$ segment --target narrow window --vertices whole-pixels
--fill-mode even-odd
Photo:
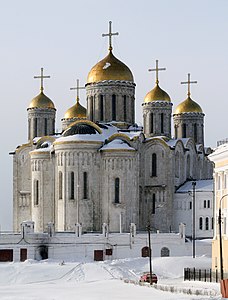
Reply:
[[[182,124],[182,138],[186,138],[187,134],[186,133],[186,124],[184,124],[186,123]]]
[[[39,205],[39,182],[38,180],[34,180],[34,205]]]
[[[90,99],[90,118],[92,122],[94,118],[93,116],[94,114],[93,103],[93,96],[91,96]]]
[[[28,119],[28,138],[30,141],[31,136],[30,138],[31,131],[31,127],[30,129],[31,125],[31,119]]]
[[[104,119],[104,106],[103,108],[104,103],[103,99],[103,95],[100,95],[100,121],[103,121]]]
[[[189,204],[189,208],[191,211],[192,207],[192,202],[190,200]]]
[[[156,177],[157,175],[157,156],[154,152],[152,155],[152,177]]]
[[[214,218],[212,216],[211,221],[211,228],[213,231],[214,227]]]
[[[175,125],[175,139],[179,138],[178,137],[178,127],[179,126]]]
[[[119,178],[115,178],[115,203],[120,203],[120,196],[119,198],[120,190],[120,179]]]
[[[207,207],[210,208],[210,200],[207,200]]]
[[[209,230],[209,219],[207,216],[205,219],[205,230]]]
[[[34,118],[34,127],[33,131],[34,133],[34,137],[37,137],[38,133],[37,135],[37,118]]]
[[[199,230],[202,230],[203,228],[203,218],[201,216],[199,219]]]
[[[152,201],[152,214],[155,214],[155,206],[156,200],[155,196],[156,196],[153,192],[153,194],[152,198],[153,196]]]
[[[74,172],[71,172],[70,175],[70,199],[74,199],[75,197],[75,187],[74,189],[75,185],[75,179]]]
[[[59,199],[62,199],[62,195],[63,183],[63,176],[61,171],[59,171]]]
[[[161,113],[161,133],[164,133],[164,115],[165,114]]]
[[[208,201],[204,200],[204,208],[208,207],[207,206],[207,202]]]
[[[194,124],[194,140],[196,144],[197,142],[197,124]]]
[[[123,115],[124,119],[124,122],[126,122],[127,118],[127,99],[125,98],[127,98],[125,94],[123,97],[123,111],[124,117]]]
[[[150,116],[150,133],[153,133],[154,131],[154,120],[153,113],[151,113]]]
[[[88,179],[87,176],[87,172],[84,172],[83,175],[83,198],[86,199],[87,199],[87,195],[88,197],[87,193],[88,181],[87,183]]]
[[[116,119],[116,95],[112,95],[112,120],[115,121]]]
[[[44,135],[46,136],[48,134],[47,131],[47,126],[48,128],[47,123],[47,118],[45,118],[44,121]]]
[[[52,122],[52,134],[56,133],[55,132],[55,119],[53,119]]]

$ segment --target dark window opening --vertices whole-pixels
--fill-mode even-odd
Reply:
[[[47,123],[48,125],[47,118],[45,118],[44,121],[44,133],[45,137],[48,133],[46,132],[48,132],[48,128]]]
[[[150,115],[150,133],[153,133],[154,131],[154,116],[152,112]]]
[[[157,175],[157,156],[154,152],[152,155],[152,177],[158,176]]]
[[[115,203],[120,203],[120,198],[119,200],[120,196],[119,198],[120,190],[120,179],[119,178],[115,178]]]
[[[165,114],[161,113],[161,133],[164,133],[164,115]]]
[[[186,138],[187,134],[186,132],[187,130],[185,122],[183,125],[182,123],[182,138]]]
[[[153,194],[152,199],[152,214],[155,214],[155,206],[156,200],[156,196],[157,195]]]
[[[197,124],[194,124],[194,140],[197,144]]]
[[[203,218],[201,216],[199,219],[199,229],[202,230],[203,228]]]
[[[75,179],[74,172],[71,172],[70,175],[70,199],[74,199],[75,197],[75,187],[74,189],[75,185]]]
[[[103,95],[100,95],[100,121],[103,121],[104,119],[104,106],[103,108],[104,103],[103,99]]]
[[[116,119],[116,95],[112,95],[112,120],[115,121]]]
[[[38,135],[37,132],[37,118],[34,118],[34,136],[36,137]]]
[[[39,182],[40,181],[36,180],[34,182],[34,205],[39,205]]]
[[[209,219],[210,218],[206,217],[205,222],[205,230],[209,230]]]
[[[61,170],[59,173],[59,199],[62,199],[62,194],[63,182],[63,178]]]
[[[87,172],[84,172],[83,175],[83,198],[86,199],[87,199],[87,195],[88,197],[87,192],[87,184],[88,186],[87,180],[88,180],[87,176]]]
[[[124,119],[124,122],[126,122],[127,118],[127,99],[125,98],[127,98],[125,94],[123,97],[123,111],[124,117],[123,115]]]

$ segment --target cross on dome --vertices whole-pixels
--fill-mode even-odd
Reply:
[[[191,94],[190,91],[190,84],[193,84],[198,82],[196,81],[191,81],[190,78],[190,73],[188,73],[188,81],[184,82],[181,82],[181,84],[188,84],[188,93],[187,94],[189,98]]]
[[[79,90],[81,89],[85,89],[85,87],[80,87],[79,84],[79,79],[77,79],[77,82],[76,87],[73,87],[69,89],[72,90],[76,90],[77,92],[76,97],[76,101],[79,102]]]
[[[37,76],[34,76],[34,79],[41,79],[41,83],[40,90],[42,93],[44,89],[43,83],[43,79],[50,78],[50,76],[47,76],[43,75],[43,68],[41,68],[41,75]]]
[[[158,73],[159,71],[163,71],[167,69],[165,68],[159,68],[158,65],[158,60],[156,60],[156,68],[152,69],[148,69],[149,73],[151,71],[155,71],[156,73],[156,84],[158,85],[159,82],[158,77]]]
[[[119,34],[118,32],[114,33],[112,31],[112,27],[111,29],[112,25],[112,21],[109,21],[109,33],[105,34],[102,34],[102,37],[104,37],[108,36],[109,38],[109,50],[111,51],[113,49],[112,46],[112,36],[116,35],[120,35]]]

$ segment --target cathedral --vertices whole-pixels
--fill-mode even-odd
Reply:
[[[130,224],[135,224],[138,230],[144,231],[149,223],[153,231],[171,232],[174,222],[174,201],[175,191],[187,181],[194,180],[211,179],[213,175],[213,165],[207,158],[212,149],[204,147],[204,114],[201,106],[190,98],[190,74],[187,82],[188,88],[187,98],[177,106],[174,112],[171,97],[159,86],[158,73],[161,69],[156,61],[156,77],[155,86],[146,94],[142,104],[143,114],[143,127],[135,124],[135,90],[136,84],[130,68],[115,56],[112,45],[112,36],[116,34],[112,32],[110,22],[109,33],[103,35],[109,37],[109,47],[107,55],[89,70],[85,86],[87,107],[80,105],[78,82],[76,103],[67,110],[61,120],[62,126],[61,133],[56,133],[55,127],[56,109],[54,102],[44,94],[43,80],[45,77],[41,68],[41,91],[28,105],[28,141],[17,148],[13,153],[13,209],[14,231],[20,231],[21,223],[26,220],[34,221],[35,232],[47,232],[49,224],[53,224],[55,231],[73,232],[79,223],[83,232],[100,232],[105,224],[110,232],[129,232]],[[174,127],[172,131],[172,118]]]

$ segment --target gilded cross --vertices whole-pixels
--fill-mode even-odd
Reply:
[[[108,36],[109,38],[109,50],[111,51],[113,49],[112,46],[112,36],[116,35],[120,35],[119,34],[118,32],[114,33],[112,31],[112,21],[109,21],[109,33],[105,34],[102,34],[102,37],[104,37]]]
[[[187,93],[188,97],[190,97],[191,93],[190,92],[190,84],[197,83],[197,81],[191,81],[190,78],[190,73],[188,73],[188,81],[184,82],[181,82],[181,84],[188,84],[188,95]]]
[[[50,78],[50,76],[47,76],[43,75],[43,68],[41,68],[41,75],[37,76],[34,76],[35,79],[41,79],[41,84],[40,91],[43,92],[44,88],[43,83],[43,79],[48,78]]]
[[[160,83],[159,82],[158,77],[158,73],[159,71],[163,71],[167,69],[165,68],[159,68],[158,65],[158,60],[156,60],[156,68],[147,70],[150,71],[155,71],[156,73],[156,84]]]
[[[69,89],[72,90],[77,90],[77,95],[76,93],[77,97],[76,95],[76,101],[79,102],[79,90],[81,89],[85,89],[85,87],[80,87],[79,84],[79,79],[77,79],[77,83],[76,87],[73,87]]]

